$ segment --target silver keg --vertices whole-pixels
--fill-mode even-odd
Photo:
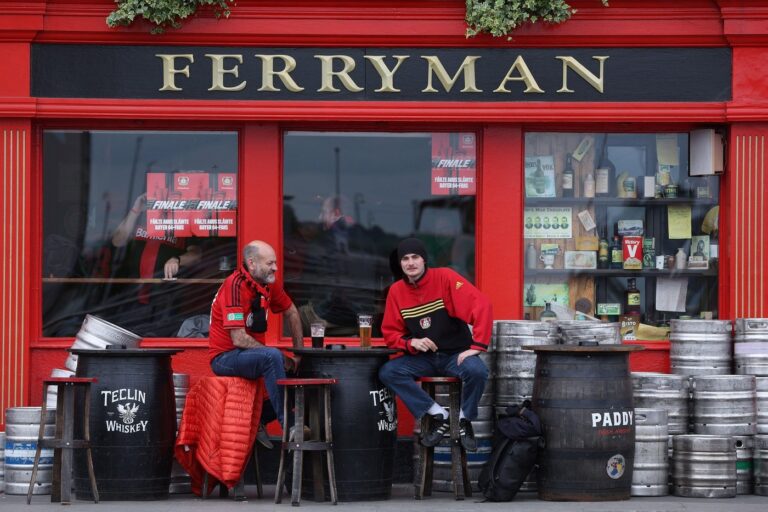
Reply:
[[[756,377],[756,398],[757,420],[757,434],[768,434],[768,377]]]
[[[663,496],[668,494],[668,436],[667,411],[662,409],[635,408],[635,453],[632,477],[631,496]]]
[[[169,494],[187,494],[192,492],[191,485],[191,478],[174,456],[171,474],[169,489]],[[173,373],[173,379],[176,408],[177,430],[180,425],[189,389],[189,374]]]
[[[616,322],[611,323],[592,321],[558,321],[557,324],[561,343],[575,345],[595,342],[601,345],[621,343],[620,330],[620,323]]]
[[[760,376],[768,376],[768,318],[741,318],[735,320],[734,345],[734,361],[736,374],[746,374]]]
[[[26,495],[29,488],[37,445],[41,412],[41,407],[16,407],[6,409],[5,475],[5,494],[20,495]],[[47,448],[42,450],[38,466],[39,470],[32,494],[50,494],[52,485],[53,449]],[[44,438],[52,439],[55,434],[55,410],[47,410],[45,415]]]
[[[684,497],[725,498],[736,496],[736,451],[735,444],[732,438],[728,436],[698,435],[678,435],[673,438],[674,461],[673,466],[673,491],[675,495]]]
[[[0,432],[0,494],[4,493],[5,481],[4,483],[5,451],[5,447],[6,443],[5,432]]]
[[[732,436],[736,449],[737,459],[736,463],[737,485],[737,494],[753,494],[753,468],[754,436]]]
[[[731,322],[727,320],[671,320],[670,343],[670,355],[671,373],[681,375],[725,375],[731,373],[732,348],[731,333],[732,329]]]
[[[134,333],[98,317],[91,315],[86,315],[73,343],[72,348],[78,349],[95,350],[104,350],[110,345],[123,345],[129,348],[138,348],[141,340],[140,336]],[[71,354],[65,363],[66,368],[76,372],[77,364],[77,355]]]
[[[691,381],[693,404],[692,410],[693,430],[695,434],[729,435],[755,435],[757,430],[757,417],[755,403],[755,377],[750,375],[710,375],[706,376],[694,376]]]
[[[668,423],[668,430],[670,435],[683,434],[688,433],[689,397],[689,378],[680,375],[646,372],[631,372],[633,386],[634,402],[636,408],[662,409],[667,411]]]
[[[497,321],[495,343],[496,368],[494,372],[496,385],[495,398],[497,405],[504,406],[521,403],[525,399],[530,399],[532,395],[536,360],[536,354],[531,351],[522,350],[523,346],[557,344],[556,326],[551,322],[523,321]]]
[[[754,493],[763,496],[768,496],[768,435],[761,435],[754,436],[753,467],[754,465]]]
[[[58,387],[56,386],[47,386],[46,403],[46,407],[49,409],[57,409]],[[70,370],[64,369],[53,369],[50,376],[54,378],[70,378],[75,376],[75,372]]]

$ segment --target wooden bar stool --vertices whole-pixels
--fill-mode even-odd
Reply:
[[[460,441],[459,413],[461,402],[461,380],[455,377],[423,377],[416,379],[432,398],[436,397],[435,390],[436,385],[447,385],[449,390],[450,425],[451,471],[455,500],[464,499],[459,490],[459,482],[462,482],[464,496],[471,497],[472,493],[467,466],[466,451]],[[416,473],[415,498],[419,500],[431,495],[432,489],[434,454],[434,447],[425,447],[418,441],[418,465]],[[432,417],[426,413],[421,419],[420,426],[422,434],[429,431],[432,426]]]
[[[29,489],[27,495],[27,504],[31,503],[33,488],[36,480],[42,448],[54,448],[53,477],[51,502],[71,503],[73,456],[72,449],[85,449],[88,473],[94,502],[98,503],[99,499],[93,465],[89,431],[90,385],[97,382],[96,378],[50,378],[43,380],[43,397],[37,445]],[[48,386],[57,386],[57,401],[55,437],[51,439],[44,439],[45,415],[47,408],[46,398]],[[74,439],[75,401],[75,388],[82,389],[85,397],[83,411],[83,439]]]
[[[301,498],[303,455],[303,451],[325,451],[326,455],[329,485],[332,504],[337,505],[337,497],[333,453],[330,386],[338,381],[331,378],[289,378],[277,380],[278,385],[295,389],[295,415],[293,429],[288,427],[289,398],[288,388],[284,395],[284,412],[282,444],[275,497],[275,503],[282,503],[282,490],[285,480],[285,459],[287,451],[293,451],[293,468],[291,500],[293,506],[299,506]],[[311,426],[320,425],[321,408],[324,424],[324,440],[304,440],[305,406],[306,406]],[[317,459],[313,459],[313,470],[315,499],[319,501],[324,500],[322,481],[322,468]],[[305,389],[317,390],[317,399],[305,401]],[[319,437],[319,432],[313,432],[314,435]],[[319,406],[322,398],[323,408]]]

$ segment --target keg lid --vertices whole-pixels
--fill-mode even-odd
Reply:
[[[531,350],[537,352],[568,353],[580,353],[584,352],[591,353],[618,353],[642,351],[645,347],[637,345],[620,345],[612,344],[610,345],[584,346],[574,345],[540,345],[522,346],[522,350]]]
[[[88,349],[79,349],[69,348],[68,351],[79,356],[97,356],[120,357],[126,356],[147,357],[166,355],[172,355],[183,351],[183,349],[148,349],[128,348],[115,350],[105,349],[94,350]]]

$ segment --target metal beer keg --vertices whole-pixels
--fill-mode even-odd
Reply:
[[[671,320],[670,345],[670,361],[672,373],[680,375],[722,375],[731,373],[732,346],[731,337],[732,326],[730,321],[724,320]]]
[[[667,411],[662,409],[635,408],[635,453],[631,492],[632,496],[663,496],[668,494],[668,438]]]
[[[673,466],[673,489],[675,495],[686,497],[719,498],[736,497],[736,448],[733,439],[728,436],[698,435],[677,435],[673,440],[674,459]]]
[[[692,377],[693,412],[692,416],[694,433],[699,434],[728,435],[755,435],[757,430],[757,417],[755,405],[755,377],[748,375],[709,375]]]

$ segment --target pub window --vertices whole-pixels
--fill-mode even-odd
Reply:
[[[527,319],[581,319],[593,317],[620,322],[623,340],[663,340],[671,319],[718,318],[719,212],[721,157],[706,166],[697,164],[706,148],[698,146],[689,132],[660,133],[528,133],[525,138],[525,195],[524,228],[525,287],[522,292]],[[696,131],[697,139],[705,138],[713,142],[707,149],[721,145],[721,134],[714,129]]]
[[[475,273],[476,138],[474,133],[371,133],[287,132],[284,137],[284,258],[285,288],[298,306],[306,336],[311,322],[322,321],[326,324],[326,336],[338,337],[357,336],[357,314],[374,314],[373,334],[378,337],[388,288],[399,276],[399,263],[394,253],[399,240],[410,235],[420,238],[427,246],[429,266],[448,266],[474,281]]]
[[[207,322],[211,301],[221,281],[236,265],[238,138],[236,132],[202,132],[45,130],[43,140],[43,204],[42,315],[43,335],[49,337],[75,336],[86,314],[98,316],[144,337],[205,337],[208,331]]]

